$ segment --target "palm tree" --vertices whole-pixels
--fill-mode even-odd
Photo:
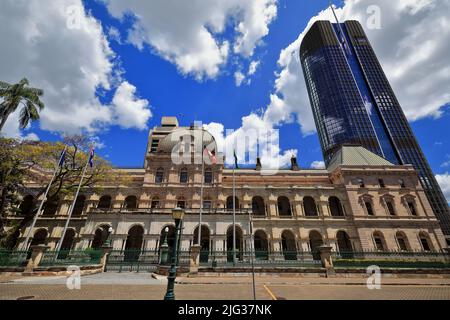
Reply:
[[[39,98],[44,94],[43,90],[31,87],[29,87],[29,81],[24,77],[18,84],[10,84],[6,82],[0,81],[0,101],[3,100],[0,104],[0,131],[2,130],[5,123],[11,113],[12,113],[22,104],[23,106],[20,113],[19,123],[21,130],[25,128],[31,120],[39,120],[39,112],[44,108],[44,104]]]

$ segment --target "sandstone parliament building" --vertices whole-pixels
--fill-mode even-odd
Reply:
[[[237,250],[248,251],[253,243],[255,250],[269,253],[287,251],[308,252],[323,244],[331,246],[337,252],[360,251],[441,251],[447,247],[442,231],[419,182],[417,173],[411,165],[395,165],[362,147],[344,145],[336,154],[326,169],[300,169],[294,157],[289,168],[280,169],[274,175],[263,175],[259,166],[235,170],[236,242]],[[176,207],[185,208],[184,227],[181,239],[181,248],[187,250],[198,241],[201,184],[203,179],[203,202],[201,232],[202,251],[223,252],[232,250],[233,236],[233,171],[222,164],[205,165],[203,178],[201,164],[174,164],[170,157],[179,135],[193,134],[202,130],[197,127],[180,127],[176,117],[163,117],[161,124],[150,131],[144,167],[137,169],[117,169],[129,176],[132,182],[125,187],[119,187],[112,181],[104,186],[100,194],[82,191],[78,197],[62,248],[82,250],[102,246],[108,231],[112,226],[111,243],[115,250],[158,250],[167,231],[169,240],[173,242],[174,226],[171,210]],[[54,249],[60,239],[72,199],[68,198],[46,206],[32,231],[30,245],[45,244]],[[30,194],[23,195],[22,214],[39,201]],[[203,130],[204,143],[210,148],[215,148],[214,136]],[[22,246],[28,231],[28,226],[19,236],[18,246]]]

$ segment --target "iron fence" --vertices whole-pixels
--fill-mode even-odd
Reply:
[[[413,251],[363,251],[359,252],[340,252],[332,254],[333,263],[336,268],[366,268],[371,265],[375,265],[384,268],[408,268],[412,269],[427,268],[450,269],[450,256],[448,253],[436,251],[421,252]]]
[[[85,265],[93,265],[100,264],[103,251],[101,250],[87,249],[89,250],[68,250],[52,251],[48,251],[44,252],[43,257],[39,265],[45,267],[52,266],[61,266],[76,265],[80,266]]]
[[[26,250],[17,250],[1,249],[0,247],[0,266],[9,267],[13,267],[24,266],[29,258],[29,252]]]

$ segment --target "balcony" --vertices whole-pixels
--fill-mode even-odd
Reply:
[[[133,209],[119,208],[101,209],[97,208],[92,208],[88,210],[88,214],[118,214],[116,213],[125,214],[145,214],[168,215],[172,215],[172,208],[137,208]],[[202,215],[233,215],[233,209],[218,208],[203,208],[202,211]],[[236,215],[249,215],[254,211],[250,208],[240,209],[236,209]],[[184,212],[188,215],[197,215],[201,212],[199,208],[186,208]]]

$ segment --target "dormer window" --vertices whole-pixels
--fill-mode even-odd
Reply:
[[[385,188],[385,184],[383,179],[379,178],[378,181],[378,185],[379,183],[380,188]]]
[[[405,183],[403,179],[399,179],[398,181],[401,188],[406,188],[406,187]]]
[[[357,185],[361,188],[364,188],[365,187],[364,180],[360,178],[356,179],[356,181]]]
[[[186,168],[183,168],[180,172],[180,183],[187,183],[188,181],[188,172]]]

